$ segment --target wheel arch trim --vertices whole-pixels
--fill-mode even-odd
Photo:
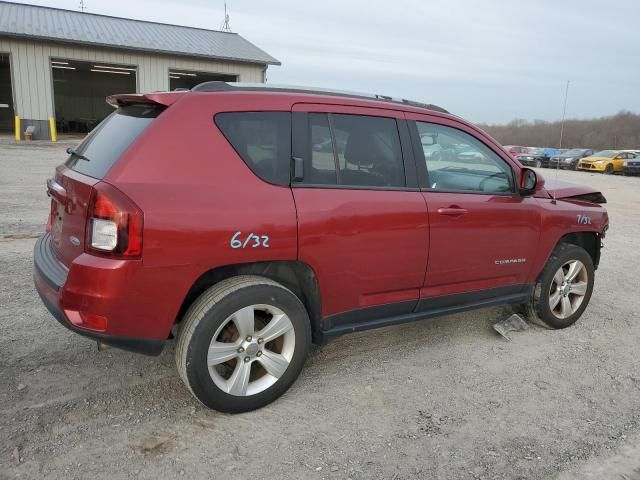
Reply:
[[[252,275],[265,277],[281,284],[293,292],[302,302],[307,310],[311,323],[312,339],[315,343],[321,336],[322,324],[320,287],[316,273],[312,267],[305,262],[284,260],[280,261],[271,261],[224,265],[205,270],[199,277],[194,280],[183,300],[174,321],[174,325],[181,322],[190,305],[203,293],[209,288],[223,280],[240,275]]]

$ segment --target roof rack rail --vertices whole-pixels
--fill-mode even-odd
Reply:
[[[443,113],[451,113],[443,108],[436,105],[423,103],[405,99],[400,99],[385,95],[354,92],[326,89],[321,89],[297,86],[255,83],[213,81],[208,81],[195,86],[190,90],[196,92],[218,92],[241,91],[271,91],[297,93],[303,93],[320,94],[334,96],[375,100],[384,101],[422,108]]]

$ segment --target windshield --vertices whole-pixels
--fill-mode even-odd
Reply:
[[[163,107],[144,105],[119,107],[97,126],[82,142],[66,162],[66,166],[76,171],[95,178],[102,179],[117,160],[139,135],[162,111]]]
[[[582,154],[583,150],[577,149],[572,149],[562,153],[564,154],[562,155],[578,155]]]
[[[538,155],[544,153],[543,149],[539,148],[529,148],[528,151],[528,153],[534,155]]]
[[[600,151],[593,154],[594,157],[603,157],[612,158],[618,154],[618,152],[614,150],[602,150],[604,151]]]

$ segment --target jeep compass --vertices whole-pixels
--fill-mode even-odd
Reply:
[[[242,412],[262,407],[282,395],[299,375],[312,342],[319,345],[345,333],[415,321],[492,305],[512,305],[551,328],[565,328],[577,321],[589,304],[608,220],[603,194],[579,185],[546,183],[534,170],[522,166],[492,138],[471,124],[437,106],[379,96],[210,81],[185,92],[115,95],[107,99],[115,110],[74,149],[46,185],[52,204],[45,234],[35,243],[34,282],[45,306],[62,325],[101,344],[156,356],[174,338],[178,372],[187,387],[203,405],[226,412]]]

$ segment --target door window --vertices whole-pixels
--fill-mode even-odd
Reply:
[[[249,168],[264,181],[279,185],[288,185],[290,178],[291,146],[291,121],[289,112],[230,112],[217,114],[214,121],[226,138]]]
[[[396,120],[392,118],[342,114],[309,113],[308,118],[310,135],[309,156],[310,160],[308,169],[305,173],[305,183],[321,185],[336,185],[362,187],[405,187],[404,169],[399,135]]]
[[[416,122],[417,130],[426,167],[423,175],[422,184],[431,190],[448,191],[457,191],[498,194],[514,192],[513,173],[509,165],[487,146],[472,136],[457,129],[440,125],[423,122]]]
[[[311,162],[308,177],[308,183],[322,185],[337,185],[337,172],[332,137],[327,115],[323,113],[310,113],[308,116],[310,143],[311,141]]]

